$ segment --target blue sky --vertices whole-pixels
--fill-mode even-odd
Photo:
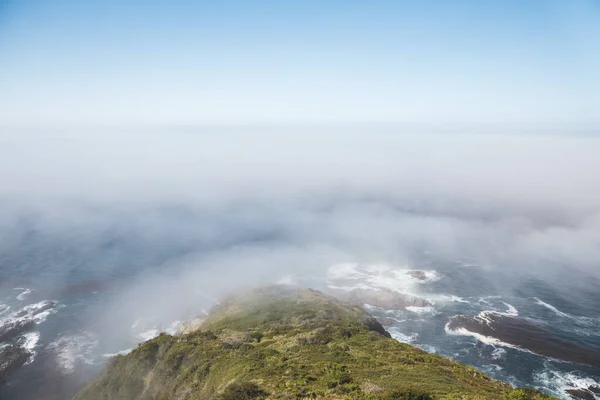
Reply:
[[[381,122],[385,123],[573,125],[596,129],[600,127],[600,0],[409,1],[121,1],[14,0],[0,2],[0,124],[12,126],[76,124],[125,125],[299,122]]]

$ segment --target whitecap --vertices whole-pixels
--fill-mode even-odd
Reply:
[[[359,265],[355,263],[343,263],[334,265],[328,268],[327,274],[328,278],[333,279],[353,279],[360,278],[365,276],[365,274],[357,271]]]
[[[486,336],[475,332],[470,331],[463,327],[451,329],[448,322],[444,328],[446,333],[450,335],[465,336],[469,336],[474,338],[480,342],[487,345],[495,347],[495,348],[499,346],[502,347],[510,348],[532,354],[537,354],[531,351],[509,343],[503,342],[496,338],[490,336]]]
[[[32,290],[27,288],[14,288],[14,290],[21,290],[22,292],[18,295],[16,297],[17,300],[21,301],[25,300],[26,296],[32,293]]]
[[[426,279],[423,281],[420,282],[432,282],[440,280],[440,277],[437,271],[433,270],[425,270],[423,272],[425,273]]]
[[[571,319],[579,324],[587,327],[591,327],[596,325],[600,323],[600,319],[596,318],[592,318],[583,316],[577,316],[566,313],[559,310],[555,307],[550,304],[543,301],[536,297],[534,297],[535,303],[550,310],[560,317],[567,319]],[[589,333],[591,332],[586,332],[587,335],[590,336],[598,332]]]
[[[182,321],[178,320],[171,322],[169,326],[165,328],[161,327],[161,324],[151,320],[142,318],[135,321],[131,327],[132,335],[135,342],[144,342],[152,339],[160,335],[161,331],[172,335],[176,335],[181,327]]]
[[[570,315],[566,313],[562,312],[555,307],[543,301],[536,297],[532,298],[535,300],[536,304],[537,304],[546,308],[552,311],[556,314],[563,317],[569,317]]]
[[[491,354],[492,359],[496,360],[500,359],[506,354],[506,350],[500,347],[498,347],[493,350]]]
[[[383,308],[368,304],[364,303],[366,304],[363,304],[363,308],[367,311],[371,313],[376,312],[381,312],[392,311],[390,310],[384,310]]]
[[[415,344],[415,346],[429,353],[437,353],[437,349],[434,346],[426,344]]]
[[[466,299],[455,295],[441,294],[427,294],[423,295],[420,295],[420,297],[424,298],[433,303],[440,303],[438,304],[445,303],[462,303],[466,304],[473,305],[473,301],[470,301]]]
[[[15,323],[25,321],[32,321],[37,324],[44,322],[50,314],[56,313],[55,302],[45,300],[37,303],[28,305],[19,310],[7,315],[3,318],[2,323]],[[10,307],[4,308],[4,314],[8,311]]]
[[[450,300],[448,301],[456,302],[460,303],[471,304],[471,302],[461,297],[453,295],[443,295],[441,296],[445,296]]]
[[[518,316],[519,314],[518,310],[513,306],[512,305],[505,302],[503,302],[508,308],[509,309],[505,312],[499,314],[502,314],[510,316]]]
[[[37,353],[35,350],[39,341],[40,337],[40,332],[29,332],[22,334],[17,343],[30,354],[28,361],[24,365],[31,364],[34,360]]]
[[[423,271],[426,277],[425,280],[415,279],[406,273],[413,270],[406,267],[399,268],[384,264],[367,264],[363,265],[355,263],[345,263],[331,266],[327,272],[327,283],[330,288],[343,290],[364,289],[380,290],[384,289],[391,290],[403,293],[413,294],[418,285],[439,279],[439,274],[435,271]]]

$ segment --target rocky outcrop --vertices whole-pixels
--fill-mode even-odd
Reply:
[[[103,373],[76,396],[76,400],[189,399],[241,400],[246,399],[316,399],[331,400],[344,398],[381,400],[386,399],[419,399],[448,398],[502,400],[509,398],[540,400],[551,398],[536,391],[514,390],[510,385],[495,381],[475,369],[391,339],[381,324],[360,307],[343,302],[318,291],[275,286],[242,292],[220,302],[198,329],[180,336],[163,334],[141,345],[129,354],[112,359]]]
[[[5,322],[0,327],[0,385],[5,382],[6,377],[17,370],[27,362],[33,354],[27,348],[23,347],[26,340],[25,334],[33,330],[36,324],[43,320],[44,313],[55,308],[56,303],[52,301],[43,301],[38,303],[28,305],[17,311],[5,317]]]
[[[47,300],[46,300],[36,304],[24,307],[23,309],[15,313],[10,317],[14,318],[32,318],[44,312],[52,309],[56,307],[56,302]]]
[[[340,299],[349,303],[361,306],[366,304],[388,310],[400,310],[409,307],[424,307],[432,305],[427,300],[411,295],[385,289],[380,290],[366,289],[354,289],[350,291],[338,290],[329,291],[332,295]]]
[[[405,273],[407,274],[407,275],[415,279],[422,280],[426,280],[427,278],[425,271],[419,270],[412,270]]]
[[[0,382],[3,382],[8,375],[13,372],[17,370],[29,360],[30,354],[27,350],[19,346],[10,344],[0,348]]]
[[[583,389],[567,389],[566,391],[573,399],[584,400],[595,400],[598,398],[595,396],[600,396],[600,386],[591,385],[587,388]]]
[[[6,342],[31,329],[35,324],[34,320],[28,319],[30,320],[21,320],[11,321],[4,324],[0,326],[0,342]]]

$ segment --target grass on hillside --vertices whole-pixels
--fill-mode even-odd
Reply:
[[[164,334],[141,345],[128,355],[115,357],[100,376],[77,395],[75,399],[207,399],[230,400],[261,399],[381,399],[423,400],[438,399],[456,400],[481,399],[543,400],[551,397],[529,389],[514,389],[509,385],[495,381],[476,369],[393,340],[371,316],[359,307],[351,306],[312,290],[291,291],[278,286],[243,293],[231,298],[213,311],[200,330],[178,337]]]

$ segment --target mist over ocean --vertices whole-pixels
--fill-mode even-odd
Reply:
[[[597,173],[600,169],[600,140],[592,137],[472,134],[390,134],[386,131],[345,132],[321,130],[231,129],[224,133],[206,128],[191,132],[101,132],[83,137],[68,131],[6,135],[0,138],[0,307],[1,352],[12,360],[0,389],[1,399],[67,399],[102,368],[112,355],[125,352],[162,331],[174,333],[181,322],[204,315],[221,296],[244,285],[278,283],[332,290],[374,289],[410,294],[426,300],[427,306],[395,310],[365,305],[370,312],[389,321],[387,328],[396,339],[474,366],[500,380],[531,387],[568,399],[566,390],[600,385],[600,290],[600,215]]]

